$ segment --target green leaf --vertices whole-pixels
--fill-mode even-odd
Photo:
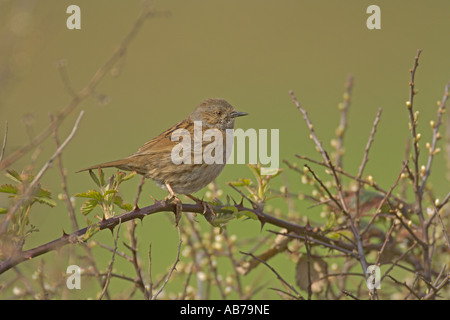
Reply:
[[[89,173],[91,177],[94,182],[98,187],[102,187],[102,185],[99,179],[92,170],[89,170]],[[99,170],[102,172],[102,171],[100,168]]]
[[[255,177],[259,179],[261,176],[260,168],[257,165],[247,164],[247,166],[254,175]]]
[[[48,190],[41,188],[37,191],[36,197],[41,198],[45,198],[50,199],[51,197],[51,192]]]
[[[0,208],[0,214],[4,214],[7,213],[8,210],[4,208]]]
[[[250,186],[252,183],[251,179],[247,179],[241,178],[240,179],[236,181],[230,182],[233,186],[237,187],[246,186]]]
[[[234,206],[225,206],[220,209],[222,210],[228,210],[232,212],[236,212],[239,210]]]
[[[137,172],[133,171],[131,172],[122,178],[121,177],[121,182],[123,182],[131,179],[137,174],[135,173]]]
[[[18,183],[22,183],[22,180],[20,176],[16,171],[8,169],[7,172],[6,176],[12,180]]]
[[[215,213],[215,215],[203,215],[208,222],[213,226],[222,228],[223,227],[231,220],[235,218],[235,216],[233,213],[229,212],[222,212],[220,213]],[[210,218],[213,217],[212,219],[207,219]]]
[[[97,232],[100,230],[98,229],[100,229],[98,224],[91,224],[87,229],[86,233],[82,236],[82,240],[85,241],[86,241],[90,238]]]
[[[18,188],[16,186],[9,184],[5,184],[0,186],[0,192],[13,194],[17,194],[18,192]]]
[[[336,220],[336,217],[334,212],[330,212],[330,213],[327,220],[326,225],[322,227],[322,231],[327,231],[332,228],[335,224]]]
[[[253,212],[246,210],[242,211],[240,211],[235,214],[235,215],[237,219],[242,219],[240,218],[246,217],[253,220],[258,220],[258,219],[257,215]]]
[[[104,186],[105,184],[104,173],[102,169],[99,169],[99,177],[101,186]]]
[[[352,237],[352,233],[350,231],[346,230],[341,230],[343,231],[335,232],[331,232],[326,234],[327,237],[333,240],[337,240],[342,236],[347,236],[345,237],[350,238]]]
[[[132,208],[131,204],[127,203],[126,204],[120,196],[116,196],[114,200],[114,203],[122,209],[127,211],[131,211],[132,209]]]
[[[85,215],[89,214],[99,203],[97,200],[93,199],[92,199],[83,203],[82,207],[81,205],[80,211]]]
[[[88,198],[94,199],[100,202],[103,200],[103,197],[101,193],[95,190],[88,190],[87,192],[79,193],[75,195],[75,197],[79,197]]]
[[[118,190],[112,189],[108,190],[106,190],[104,194],[104,198],[105,197],[111,194],[115,194],[118,193]]]
[[[56,207],[56,202],[54,200],[46,198],[38,197],[34,199],[41,204],[45,204],[51,207]]]

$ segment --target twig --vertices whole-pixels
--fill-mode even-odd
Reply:
[[[438,286],[436,286],[434,290],[431,290],[431,292],[424,296],[423,299],[424,300],[428,300],[434,298],[440,290],[444,288],[449,282],[450,284],[450,276],[448,273],[447,275],[441,282]]]
[[[325,247],[339,251],[358,259],[359,259],[359,257],[356,253],[352,251],[354,248],[354,246],[350,244],[343,243],[342,241],[338,241],[332,240],[328,242],[323,241],[310,237],[309,236],[309,241],[313,242],[319,245],[325,246]],[[282,233],[271,230],[267,230],[270,232],[276,234],[299,239],[305,241],[305,236],[294,234],[286,233]]]
[[[183,291],[180,300],[185,300],[187,293],[187,289],[189,285],[190,279],[193,273],[194,268],[193,264],[191,264],[189,270],[189,272],[186,279],[185,284],[183,288]]]
[[[345,295],[350,297],[355,300],[361,300],[358,298],[350,292],[346,290],[342,290],[342,293],[346,294]]]
[[[140,195],[142,191],[143,184],[145,183],[145,176],[142,176],[140,183],[138,187],[137,193],[136,196],[134,203],[134,208],[138,208],[138,202]]]
[[[308,296],[308,300],[311,300],[312,296],[312,289],[311,270],[311,256],[310,247],[307,234],[305,234],[305,247],[307,254],[307,272],[308,284],[307,288]]]
[[[176,259],[167,276],[166,279],[155,295],[151,298],[151,300],[155,300],[162,291],[168,282],[179,261],[180,253],[181,249],[182,239],[179,226],[177,227],[179,239],[179,243],[178,246]]]
[[[414,295],[417,299],[421,300],[421,297],[405,282],[401,282],[397,280],[393,277],[390,275],[387,276],[396,283],[396,284],[404,286],[410,293]]]
[[[8,121],[5,121],[5,132],[3,142],[2,150],[0,156],[0,164],[3,159],[5,151],[7,141],[8,131]]]
[[[335,168],[336,172],[345,176],[357,182],[360,182],[369,186],[370,186],[376,190],[386,195],[388,192],[380,187],[373,181],[366,180],[361,178],[357,178],[356,176],[352,175],[345,171],[338,168]],[[306,160],[315,164],[329,168],[327,164],[326,163],[315,160],[306,156],[295,154],[295,157],[300,158],[298,159]],[[404,204],[402,205],[406,205],[408,204],[404,200],[393,195],[390,196],[398,202]]]
[[[312,175],[316,181],[320,184],[321,188],[328,194],[329,199],[330,199],[337,205],[340,210],[344,211],[344,208],[343,208],[341,203],[333,196],[329,190],[324,184],[318,177],[312,169],[306,164],[304,165]]]
[[[0,235],[6,232],[9,223],[13,217],[14,214],[20,207],[32,194],[37,184],[52,163],[60,154],[67,145],[73,138],[78,128],[78,126],[84,114],[84,111],[81,111],[70,134],[46,163],[32,181],[24,192],[22,196],[8,212],[0,230]]]
[[[247,253],[242,251],[239,252],[242,254],[247,255],[257,260],[262,263],[267,267],[276,275],[279,280],[291,290],[296,293],[298,298],[303,299],[303,298],[299,292],[282,277],[281,276],[278,272],[265,261],[256,256],[251,253]]]
[[[450,82],[445,87],[444,94],[442,100],[438,103],[437,116],[436,123],[432,123],[433,135],[431,145],[429,149],[429,154],[425,171],[419,190],[421,194],[423,193],[427,180],[431,173],[431,168],[434,156],[438,151],[436,146],[438,141],[440,137],[439,129],[441,125],[442,121],[442,117],[445,112],[445,105],[449,95]]]
[[[380,280],[381,283],[382,281],[385,277],[389,275],[389,274],[392,270],[398,263],[400,261],[417,245],[417,242],[414,242],[406,251],[395,260],[382,276]]]
[[[227,256],[228,256],[233,267],[233,268],[235,275],[237,287],[237,291],[241,300],[244,296],[244,294],[242,288],[240,277],[240,275],[238,271],[238,263],[234,257],[232,251],[232,245],[226,230],[224,230],[223,233],[224,238],[227,245]]]
[[[214,278],[215,281],[221,297],[224,301],[226,298],[226,296],[219,278],[216,265],[214,264],[210,253],[208,249],[205,245],[202,244],[200,248],[203,250],[204,255],[207,259],[210,270],[213,272]],[[188,219],[188,220],[192,227],[192,229],[197,239],[201,244],[202,242],[202,238],[198,231],[195,227],[194,222],[192,219]],[[216,213],[218,211],[212,210]]]
[[[351,99],[351,93],[353,85],[353,75],[349,75],[346,82],[345,87],[345,92],[343,98],[343,102],[339,106],[341,113],[340,123],[337,132],[336,157],[335,161],[338,168],[342,168],[343,144],[344,136],[348,126],[348,110],[350,105]]]
[[[390,237],[395,227],[395,222],[393,221],[390,228],[386,234],[385,237],[385,239],[381,248],[378,254],[375,264],[377,266],[379,265],[380,259],[386,247],[386,246],[390,239]]]
[[[291,90],[290,93],[291,97],[294,103],[301,112],[307,124],[310,131],[310,137],[315,143],[317,148],[321,154],[324,161],[330,169],[338,192],[340,203],[338,206],[342,209],[343,213],[348,217],[350,228],[355,238],[359,255],[359,260],[364,273],[367,269],[367,263],[364,252],[362,242],[361,236],[359,232],[359,227],[355,222],[348,209],[343,192],[341,183],[339,178],[335,167],[332,163],[327,153],[322,146],[316,135],[312,124],[306,112],[297,100],[293,92]]]
[[[144,8],[140,15],[135,22],[132,28],[112,54],[100,68],[96,71],[87,85],[74,96],[67,106],[58,113],[55,120],[55,126],[59,127],[64,120],[78,105],[92,94],[100,82],[108,72],[124,54],[131,42],[136,36],[145,21],[150,17],[157,15],[159,13],[152,12],[148,6],[144,6]],[[0,171],[9,166],[20,158],[29,151],[41,143],[52,134],[53,127],[50,125],[38,134],[34,136],[32,140],[27,144],[18,149],[0,162]]]
[[[151,255],[152,245],[150,242],[149,247],[148,256],[149,264],[148,269],[149,287],[148,293],[151,298],[153,295],[153,286],[152,269],[152,260]]]
[[[60,153],[58,156],[58,166],[62,182],[63,196],[67,209],[69,213],[69,217],[71,221],[73,230],[79,229],[78,223],[76,219],[75,210],[73,205],[70,199],[70,195],[68,189],[67,180],[67,176],[64,169],[62,161],[62,156]],[[54,119],[52,114],[50,114],[50,121],[53,128],[53,134],[55,142],[57,149],[60,145],[59,140],[57,134],[57,129],[54,125]]]
[[[372,128],[364,153],[363,158],[358,172],[357,177],[359,180],[361,178],[366,165],[369,159],[368,154],[369,156],[369,151],[374,140],[374,134],[375,136],[377,126],[381,116],[382,109],[380,108],[379,108],[374,122]],[[359,197],[362,185],[362,183],[358,182],[356,193],[356,217],[359,217],[360,204]]]
[[[450,251],[450,241],[448,233],[440,215],[437,208],[435,207],[434,206],[435,214],[436,216],[437,214],[437,218],[443,231],[443,232],[446,242],[448,248]]]
[[[112,270],[115,259],[115,255],[117,250],[117,245],[119,234],[121,224],[121,220],[119,218],[119,221],[118,228],[116,232],[116,236],[114,240],[114,250],[112,256],[111,261],[108,268],[106,281],[100,296],[99,299],[101,301],[106,291],[108,286],[109,286]]]
[[[386,202],[389,198],[393,191],[397,186],[404,171],[406,166],[406,163],[404,163],[401,171],[396,180],[379,204],[375,212],[364,229],[361,233],[361,235],[365,234],[369,229],[369,228],[375,220],[381,211],[381,209]]]
[[[126,245],[126,246],[132,253],[132,261],[131,261],[136,272],[138,279],[138,283],[139,287],[144,295],[144,299],[149,300],[150,297],[148,292],[146,289],[145,283],[142,274],[141,269],[139,265],[137,254],[137,240],[135,236],[136,221],[134,220],[133,220],[130,227],[129,234],[131,242],[131,246]]]

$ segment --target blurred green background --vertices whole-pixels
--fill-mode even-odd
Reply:
[[[305,124],[288,93],[292,89],[309,114],[318,135],[328,148],[339,122],[340,115],[337,105],[341,101],[347,75],[354,74],[354,83],[343,166],[352,173],[357,172],[377,109],[382,106],[383,112],[366,170],[384,187],[390,187],[400,170],[406,141],[409,136],[407,111],[405,105],[409,92],[409,72],[418,48],[423,49],[416,77],[416,88],[419,92],[415,100],[415,108],[420,111],[419,128],[424,142],[430,140],[431,132],[428,122],[436,117],[436,102],[442,98],[444,86],[450,79],[449,31],[450,5],[449,0],[435,0],[432,5],[422,0],[376,1],[381,10],[381,30],[370,30],[366,28],[367,8],[374,1],[266,1],[268,0],[179,1],[153,1],[154,10],[170,13],[146,22],[117,66],[118,75],[106,75],[95,91],[102,99],[88,98],[66,120],[59,130],[60,141],[68,135],[80,110],[86,111],[76,136],[64,152],[64,164],[68,171],[69,192],[76,193],[95,188],[87,173],[75,174],[80,168],[130,155],[148,140],[187,116],[204,98],[223,97],[239,110],[251,115],[237,120],[237,128],[280,129],[280,165],[283,158],[295,163],[294,153],[318,159]],[[49,124],[49,113],[55,113],[67,105],[70,99],[56,67],[58,61],[64,59],[68,76],[75,91],[81,90],[129,31],[141,10],[141,1],[62,1],[0,0],[0,130],[2,139],[6,120],[10,126],[5,157]],[[176,256],[177,232],[164,214],[157,214],[138,225],[144,260],[150,240],[153,245],[154,273],[163,273]],[[58,200],[56,209],[36,208],[31,220],[41,232],[30,235],[26,249],[60,237],[62,230],[72,231],[63,202]],[[251,174],[244,165],[229,165],[217,181],[225,193],[239,197],[224,183]],[[442,155],[435,158],[436,164],[431,180],[442,198],[450,189],[443,173],[446,163]],[[66,7],[75,3],[81,7],[81,30],[68,30]],[[229,224],[230,233],[248,232],[260,235],[260,224],[249,221]],[[150,194],[160,200],[166,193],[149,182],[145,185],[140,207],[151,204]],[[61,183],[57,168],[52,168],[43,179],[43,185],[57,193]],[[39,169],[56,149],[50,137],[41,147],[36,164]],[[287,171],[278,181],[296,192],[302,188],[297,175]],[[135,178],[122,192],[125,198],[133,201],[139,179]],[[31,161],[32,151],[10,167],[18,171]],[[95,237],[112,245],[111,234],[104,232]],[[287,279],[293,280],[294,270],[282,269]],[[0,207],[8,206],[8,199],[1,195]],[[36,265],[24,263],[23,268],[31,271]],[[110,254],[100,250],[107,264]],[[91,293],[78,293],[76,297],[87,298]],[[299,210],[307,214],[306,205],[299,204]],[[78,210],[82,201],[77,198],[77,213],[81,215]],[[57,253],[49,253],[47,258],[58,257]],[[280,258],[273,264],[281,266]],[[6,181],[2,173],[0,183]]]

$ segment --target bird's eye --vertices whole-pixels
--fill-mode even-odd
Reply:
[[[223,113],[220,111],[216,111],[217,116],[218,115],[221,115]]]

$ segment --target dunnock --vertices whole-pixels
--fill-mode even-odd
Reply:
[[[224,99],[212,98],[204,101],[185,119],[146,143],[137,152],[126,158],[119,160],[95,165],[84,169],[77,172],[100,168],[115,167],[122,170],[133,171],[153,180],[161,187],[168,190],[171,196],[178,194],[191,194],[203,188],[215,179],[223,169],[226,162],[226,129],[234,129],[234,122],[236,117],[247,115],[247,113],[237,111]],[[209,129],[216,129],[221,133],[222,141],[223,161],[209,164],[202,159],[201,164],[194,160],[195,153],[199,151],[195,147],[194,127],[201,124],[202,134]],[[192,143],[189,144],[191,153],[191,161],[175,164],[172,157],[173,148],[181,141],[173,141],[172,135],[178,132],[188,132]],[[214,143],[216,139],[202,142],[202,153],[209,144]]]

